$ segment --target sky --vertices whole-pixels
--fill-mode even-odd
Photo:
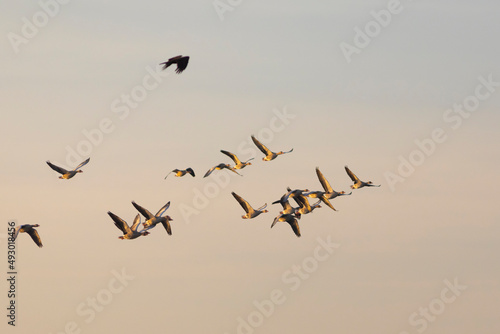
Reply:
[[[498,41],[500,5],[493,1],[312,1],[259,1],[227,0],[205,1],[43,1],[7,2],[0,11],[1,91],[0,199],[2,203],[0,235],[2,266],[2,333],[222,333],[429,333],[498,333],[500,297],[500,216],[495,207],[499,195],[500,47]],[[378,188],[363,188],[331,201],[337,211],[324,206],[299,220],[302,236],[298,239],[286,222],[269,227],[281,208],[271,204],[286,192],[286,188],[322,190],[314,169],[318,166],[336,191],[351,191],[345,164],[363,180],[382,185]],[[137,212],[131,204],[133,200],[154,213],[170,200],[171,236],[160,225],[136,240],[118,240],[121,234],[107,214],[110,210],[131,224]],[[7,239],[8,222],[37,225],[44,247],[40,249],[23,233],[16,241],[16,298],[9,298]],[[204,179],[205,171],[220,163],[232,163],[220,150],[235,152],[242,160],[256,158],[238,175],[221,170]],[[240,217],[245,213],[230,193],[234,191],[256,208],[266,203],[269,212],[247,221]],[[48,160],[70,170],[90,156],[91,160],[75,178],[63,180],[44,163]],[[294,151],[267,163],[249,138],[254,134],[273,151]],[[178,76],[171,67],[163,72],[158,64],[178,55],[191,56],[187,69]],[[197,177],[164,178],[171,169],[194,168]],[[11,300],[15,300],[15,326],[9,325],[8,310]]]

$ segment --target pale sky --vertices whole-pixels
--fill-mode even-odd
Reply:
[[[148,1],[67,1],[42,1],[4,3],[0,15],[2,61],[0,68],[2,135],[0,174],[2,278],[7,276],[7,223],[36,224],[44,246],[41,250],[23,233],[16,241],[16,327],[7,324],[8,288],[6,278],[1,282],[2,333],[286,333],[484,333],[498,333],[500,298],[500,216],[496,207],[498,197],[500,77],[499,4],[493,1],[322,1]],[[269,227],[281,208],[272,204],[288,187],[322,190],[314,170],[318,165],[335,190],[348,190],[351,183],[343,168],[346,164],[362,179],[382,186],[354,190],[352,195],[331,200],[337,211],[324,207],[301,217],[301,239],[296,237],[286,222]],[[170,200],[172,237],[160,225],[137,240],[119,240],[120,233],[106,213],[110,210],[131,224],[137,212],[131,204],[133,200],[154,213]],[[232,162],[220,149],[237,153],[242,160],[257,157],[239,176],[222,171],[203,179],[204,173],[215,164]],[[231,195],[232,190],[257,207],[267,203],[269,212],[250,220],[242,220],[243,210]],[[89,156],[91,160],[75,178],[61,181],[45,160],[71,169]],[[177,55],[190,55],[189,67],[178,76],[172,67],[160,73],[157,64]],[[295,150],[268,163],[250,141],[252,133],[275,151]],[[193,167],[197,177],[164,178],[171,169]]]

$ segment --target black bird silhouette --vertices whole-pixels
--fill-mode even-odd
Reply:
[[[164,70],[173,64],[177,64],[176,73],[179,74],[183,72],[186,68],[188,64],[189,60],[189,56],[184,56],[181,55],[171,58],[166,62],[160,63],[160,65],[164,65],[162,70]]]

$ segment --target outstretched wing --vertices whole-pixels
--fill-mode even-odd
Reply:
[[[65,174],[69,172],[65,169],[61,167],[57,166],[53,164],[49,161],[46,161],[47,164],[55,171],[61,174]]]
[[[232,193],[233,197],[237,200],[244,210],[248,213],[255,210],[251,207],[249,203],[240,196],[233,192]]]
[[[163,71],[171,65],[175,63],[181,58],[182,58],[182,55],[178,55],[178,56],[170,58],[167,62],[160,63],[160,65],[164,65],[163,67]]]
[[[142,207],[133,201],[132,202],[133,205],[146,219],[150,219],[156,217],[150,213],[148,210]]]
[[[134,220],[133,225],[129,228],[133,231],[137,231],[139,224],[140,226],[141,220],[140,214],[137,214]]]
[[[172,235],[171,227],[169,223],[168,219],[164,221],[163,220],[162,224],[169,235]]]
[[[75,171],[84,166],[90,161],[90,158],[87,159],[83,162],[78,165],[73,171]]]
[[[272,152],[265,146],[252,135],[251,138],[254,143],[261,151],[263,153],[267,156],[268,155],[272,154]]]
[[[41,240],[41,239],[38,233],[35,229],[31,229],[28,233],[32,239],[36,244],[39,248],[43,247]]]
[[[220,152],[228,156],[234,161],[236,165],[241,164],[241,162],[236,155],[230,152],[223,150],[220,151]]]
[[[170,205],[170,201],[167,203],[161,208],[159,210],[156,214],[155,216],[157,217],[161,217],[166,211],[169,207]]]
[[[321,184],[325,191],[325,192],[329,193],[333,193],[333,190],[329,183],[323,175],[319,169],[319,167],[316,167],[316,173]]]
[[[195,173],[193,169],[192,168],[188,168],[186,169],[187,173],[191,174],[194,178],[195,177]]]
[[[353,182],[358,182],[359,180],[359,178],[347,167],[349,166],[345,166],[345,169],[347,173]]]
[[[290,224],[290,225],[292,229],[298,238],[299,237],[301,236],[300,229],[297,219],[293,218],[290,219],[286,221]]]
[[[237,172],[234,168],[229,166],[229,165],[223,167],[226,168],[241,176],[243,176]]]
[[[114,222],[115,226],[120,229],[123,233],[124,234],[126,234],[130,232],[130,228],[126,222],[122,219],[116,215],[109,211],[108,210],[108,215],[111,217]]]
[[[206,172],[204,176],[205,177],[209,176],[215,169],[217,166],[215,166],[213,167]]]
[[[22,226],[20,225],[15,228],[14,237],[14,239],[15,241],[19,233]]]

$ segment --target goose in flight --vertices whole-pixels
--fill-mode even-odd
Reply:
[[[337,211],[332,205],[329,201],[329,199],[332,199],[338,196],[345,195],[349,195],[353,193],[346,194],[344,191],[338,192],[334,191],[328,182],[319,169],[319,167],[316,167],[316,173],[321,184],[323,185],[324,191],[314,191],[306,193],[304,195],[311,198],[318,198],[329,207],[334,210]]]
[[[301,214],[306,214],[311,213],[314,209],[319,208],[321,208],[320,204],[321,200],[312,205],[311,206],[307,198],[304,194],[300,194],[300,195],[293,197],[294,201],[299,205],[299,210],[298,208],[297,213]]]
[[[279,203],[282,205],[283,209],[283,211],[280,211],[280,214],[297,214],[297,212],[298,208],[292,207],[287,198],[288,193],[286,194],[284,194],[280,199],[280,200],[274,202],[271,204],[275,204]],[[300,219],[300,214],[298,214],[297,218]]]
[[[233,192],[232,193],[233,197],[236,199],[246,212],[247,213],[241,217],[244,219],[249,219],[254,218],[261,214],[262,213],[266,213],[269,211],[264,209],[268,206],[266,204],[256,210],[252,208],[250,204],[240,196]]]
[[[278,156],[284,154],[289,153],[293,151],[293,147],[290,151],[285,152],[281,151],[275,153],[271,151],[259,141],[252,135],[251,138],[254,143],[260,150],[260,151],[266,155],[262,160],[265,161],[270,161],[274,159]]]
[[[230,152],[223,150],[220,151],[220,152],[228,156],[234,161],[235,165],[233,168],[236,169],[241,169],[247,166],[252,164],[248,161],[255,159],[253,158],[252,158],[244,162],[241,162],[236,155]]]
[[[32,224],[34,225],[28,224],[24,224],[26,225],[21,225],[16,227],[14,233],[14,239],[15,241],[17,237],[20,232],[23,233],[28,233],[32,239],[39,248],[43,247],[40,236],[35,228],[35,227],[39,227],[39,224]]]
[[[108,210],[107,214],[111,217],[114,222],[115,226],[123,232],[123,236],[119,236],[118,238],[123,240],[128,239],[133,239],[150,234],[147,230],[138,231],[137,229],[140,224],[140,216],[141,215],[137,214],[131,227],[122,219],[116,215],[109,211]]]
[[[173,221],[173,219],[169,216],[162,217],[162,216],[170,206],[170,201],[161,208],[160,208],[158,212],[154,215],[146,209],[142,207],[133,201],[132,202],[133,206],[147,219],[143,224],[144,228],[148,230],[154,228],[158,223],[162,224],[169,235],[173,234],[172,233],[171,228],[169,221]]]
[[[73,177],[78,173],[82,173],[83,171],[78,168],[80,168],[86,165],[90,160],[90,158],[88,158],[88,159],[81,163],[74,169],[70,171],[67,170],[61,167],[57,166],[48,161],[45,162],[55,171],[61,174],[63,174],[58,178],[63,179],[69,179]]]
[[[291,188],[289,187],[287,187],[287,193],[282,196],[279,200],[272,202],[272,204],[275,204],[284,202],[289,201],[290,198],[294,198],[294,197],[302,195],[304,192],[308,192],[310,190],[306,189],[297,189],[291,190]]]
[[[345,166],[345,169],[347,173],[351,179],[354,183],[351,187],[353,189],[358,189],[367,186],[380,187],[380,185],[376,185],[372,184],[372,181],[365,182],[360,180],[348,167],[349,166]]]
[[[189,60],[189,56],[183,56],[181,55],[168,59],[168,61],[159,64],[164,66],[163,67],[163,71],[164,70],[170,66],[170,65],[175,64],[177,65],[176,72],[178,74],[182,73],[186,68],[188,64]]]
[[[348,193],[344,193],[346,192],[344,191],[337,192],[333,190],[329,183],[319,169],[319,167],[316,167],[316,173],[320,182],[326,192],[324,194],[327,199],[333,199],[336,197],[344,195],[351,195],[352,193],[353,192]]]
[[[228,164],[221,163],[215,166],[210,169],[205,173],[204,178],[208,176],[215,170],[219,170],[226,169],[230,170],[235,173],[241,176],[235,169],[236,168],[232,167]]]
[[[297,237],[301,236],[298,222],[295,216],[291,214],[281,214],[275,218],[271,226],[271,229],[278,221],[281,222],[287,222],[291,227]]]
[[[195,174],[192,168],[188,168],[184,170],[175,169],[173,170],[168,174],[167,175],[164,179],[166,179],[171,173],[175,173],[174,176],[179,177],[181,177],[185,175],[185,174],[189,174],[193,176],[191,177],[195,177]]]

